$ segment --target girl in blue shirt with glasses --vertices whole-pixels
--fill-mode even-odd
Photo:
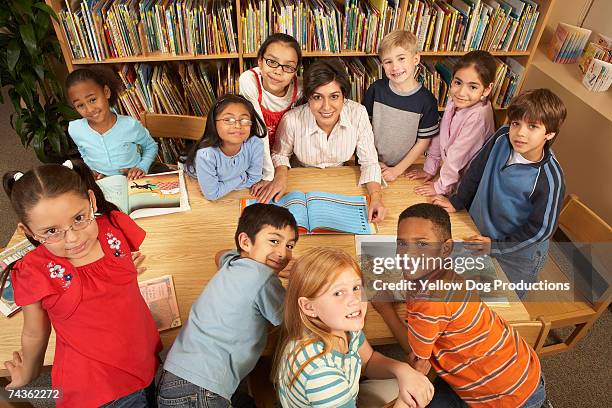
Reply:
[[[117,114],[110,108],[116,103],[122,84],[111,70],[96,68],[84,68],[76,70],[69,74],[66,80],[66,88],[68,100],[83,118],[69,123],[68,132],[77,146],[84,161],[93,172],[96,178],[118,174],[125,174],[130,180],[138,178],[149,172],[158,150],[157,144],[139,121],[132,117]]]
[[[185,162],[185,169],[188,174],[197,178],[202,192],[208,200],[217,200],[232,191],[245,188],[249,188],[262,179],[262,173],[264,146],[263,139],[266,135],[265,123],[257,114],[251,102],[241,96],[228,94],[218,99],[208,115],[203,136],[191,149]]]

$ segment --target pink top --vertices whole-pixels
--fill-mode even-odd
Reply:
[[[456,110],[451,98],[449,98],[440,125],[439,136],[433,138],[427,153],[427,158],[424,165],[424,171],[432,175],[436,174],[441,159],[443,161],[439,179],[433,184],[437,194],[448,194],[453,191],[460,177],[462,171],[485,143],[488,138],[495,132],[495,128],[493,112],[490,102],[478,103],[471,107],[460,110]]]

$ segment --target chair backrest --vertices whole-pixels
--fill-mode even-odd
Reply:
[[[152,137],[174,138],[194,140],[199,140],[202,136],[204,132],[206,121],[206,117],[201,117],[178,115],[157,114],[145,112],[140,116],[144,127],[148,129]]]
[[[559,218],[559,230],[571,241],[576,244],[579,252],[584,254],[591,266],[584,268],[576,267],[572,269],[574,285],[593,305],[598,314],[612,302],[612,274],[608,266],[612,263],[612,254],[609,247],[612,242],[612,227],[583,203],[579,199],[576,194],[569,194],[561,210]],[[576,262],[573,266],[580,265]]]
[[[572,241],[577,242],[612,242],[612,228],[602,219],[589,208],[581,202],[575,194],[569,194],[560,213],[559,220],[559,225]]]
[[[546,321],[542,316],[538,320],[528,321],[513,321],[508,323],[517,330],[517,331],[535,351],[539,354],[543,346],[550,329],[550,322]]]

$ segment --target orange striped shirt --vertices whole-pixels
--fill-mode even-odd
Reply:
[[[540,362],[535,352],[517,332],[503,319],[490,309],[478,298],[477,294],[460,290],[434,294],[420,294],[407,300],[408,341],[417,358],[428,359],[439,376],[450,385],[459,396],[471,407],[520,407],[538,387],[541,371]],[[440,279],[446,282],[461,282],[460,278],[452,271],[434,272],[423,279],[427,279],[431,282]]]

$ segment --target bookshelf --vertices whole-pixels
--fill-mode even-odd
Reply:
[[[306,64],[316,58],[339,57],[346,62],[348,70],[366,68],[365,79],[360,78],[357,92],[365,92],[370,76],[377,44],[385,33],[397,28],[411,28],[423,45],[422,60],[430,69],[439,61],[463,55],[478,38],[479,23],[485,22],[479,44],[504,61],[510,58],[523,67],[522,74],[511,81],[515,95],[520,89],[527,69],[535,56],[538,44],[555,0],[210,0],[176,1],[177,6],[164,8],[168,1],[87,1],[84,6],[82,0],[44,0],[61,18],[52,22],[69,71],[93,64],[106,64],[118,70],[122,67],[143,64],[169,64],[173,69],[183,64],[199,64],[200,69],[209,69],[214,92],[237,90],[237,79],[240,73],[254,65],[258,46],[268,33],[279,31],[294,35],[302,45]],[[494,102],[498,121],[505,116],[504,108]],[[463,4],[475,5],[463,14],[459,11]],[[484,13],[484,9],[501,3],[503,7]],[[517,5],[524,7],[518,16],[511,15]],[[90,9],[97,6],[106,7],[102,12]],[[203,7],[189,9],[186,3]],[[438,32],[437,22],[442,20],[442,28]],[[187,116],[196,111],[187,107]],[[154,110],[144,107],[150,112],[164,114]],[[473,32],[469,25],[475,20]],[[499,25],[492,26],[497,21],[504,21]],[[534,23],[529,27],[530,17]],[[169,52],[160,52],[165,47]]]

